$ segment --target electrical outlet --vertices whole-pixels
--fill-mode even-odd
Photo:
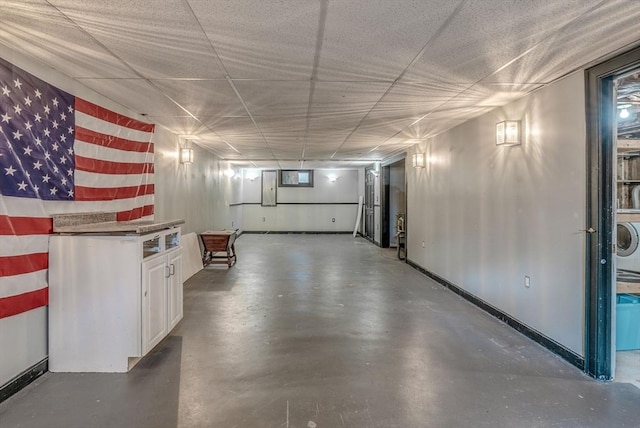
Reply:
[[[335,223],[335,218],[332,218],[332,222]]]
[[[530,288],[531,284],[530,283],[530,277],[525,275],[524,278],[524,285],[526,288]]]

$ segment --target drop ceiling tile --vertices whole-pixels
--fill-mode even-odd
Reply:
[[[391,82],[397,78],[435,33],[455,8],[458,3],[450,0],[428,1],[417,1],[402,3],[380,0],[365,1],[355,0],[344,0],[336,2],[327,2],[326,19],[324,23],[324,35],[320,57],[318,75],[319,80],[358,80],[381,79]]]
[[[275,116],[282,115],[295,116],[306,115],[308,108],[310,88],[310,81],[265,81],[243,80],[244,81],[233,81],[237,89],[252,115],[261,116]]]
[[[561,77],[569,72],[580,68],[625,46],[637,45],[640,32],[640,4],[636,1],[613,0],[602,3],[599,8],[583,15],[561,30],[546,39],[529,53],[504,69],[482,82],[542,82],[547,83]]]
[[[154,87],[148,81],[141,79],[80,79],[81,83],[98,93],[111,100],[126,107],[139,114],[150,116],[185,116],[185,111],[178,106]]]
[[[137,77],[126,65],[60,13],[44,1],[22,0],[3,0],[0,16],[0,44],[30,56],[70,77],[118,77],[122,78]],[[12,61],[2,53],[6,60]]]
[[[315,89],[313,95],[313,100],[310,112],[313,115],[327,113],[336,114],[358,114],[363,116],[375,105],[390,86],[390,83],[382,82],[324,82],[320,81],[315,84]]]
[[[189,0],[189,3],[224,64],[227,71],[232,78],[267,79],[309,79],[312,73],[318,24],[319,2],[293,2],[238,0],[212,3],[208,0]]]
[[[199,130],[202,132],[212,132],[225,138],[254,139],[262,140],[264,139],[249,117],[203,117],[199,118],[203,127]]]
[[[81,8],[77,0],[52,0],[51,2],[80,27],[144,77],[149,78],[224,78],[225,72],[220,68],[207,39],[183,0],[167,0],[156,2],[151,6],[148,0],[112,0],[104,2],[82,2]]]
[[[334,134],[351,133],[365,118],[366,114],[360,113],[341,113],[337,112],[334,114],[330,114],[314,115],[309,118],[309,133],[326,134],[324,133]]]
[[[438,37],[430,43],[420,60],[403,76],[402,82],[432,80],[442,80],[451,82],[470,83],[476,82],[494,73],[526,51],[552,35],[563,26],[601,1],[599,0],[569,0],[549,2],[530,2],[480,1],[466,2],[460,11]]]
[[[160,91],[168,97],[174,100],[190,113],[195,116],[205,116],[219,118],[231,116],[248,116],[241,102],[229,84],[226,80],[176,79],[171,80],[152,80],[151,83]]]

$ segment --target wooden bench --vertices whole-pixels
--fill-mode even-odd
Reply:
[[[199,235],[204,248],[203,255],[203,265],[206,266],[212,263],[216,264],[217,263],[221,264],[225,263],[230,267],[237,261],[234,243],[237,236],[235,231],[207,231],[200,234]],[[225,253],[224,255],[220,255],[219,253]]]

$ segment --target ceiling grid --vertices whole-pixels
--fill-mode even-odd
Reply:
[[[81,0],[3,0],[0,4],[0,58],[14,50],[64,74],[127,109],[145,115],[147,119],[180,135],[194,136],[195,143],[240,166],[278,168],[351,167],[370,163],[406,150],[407,145],[424,140],[525,95],[607,55],[640,44],[640,2],[627,0],[557,0],[518,2],[499,0],[434,0],[389,2],[384,0],[313,0],[293,2],[274,0],[157,0],[111,0],[107,2],[88,2]]]

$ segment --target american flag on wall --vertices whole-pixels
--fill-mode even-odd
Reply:
[[[152,216],[154,208],[154,149],[151,140],[154,130],[154,125],[141,122],[113,112],[62,91],[0,59],[0,318],[16,315],[48,304],[47,272],[48,266],[48,235],[52,233],[52,214],[80,212],[117,212],[118,221],[133,220]]]

